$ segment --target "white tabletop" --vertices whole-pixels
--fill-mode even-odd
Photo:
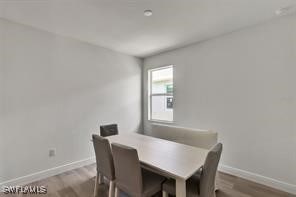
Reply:
[[[147,165],[158,170],[172,178],[184,180],[184,181],[193,175],[203,164],[205,160],[208,150],[191,146],[190,146],[152,137],[134,133],[129,133],[127,134],[121,134],[107,137],[111,143],[117,143],[132,147],[136,149],[138,153],[139,159],[142,163]]]

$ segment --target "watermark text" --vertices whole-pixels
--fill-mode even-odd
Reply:
[[[3,186],[2,188],[2,192],[5,194],[46,194],[47,192],[47,188],[44,186]]]

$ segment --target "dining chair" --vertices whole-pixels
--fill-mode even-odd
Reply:
[[[103,183],[105,176],[109,181],[109,197],[113,197],[114,193],[115,185],[115,181],[114,183],[115,178],[114,165],[112,153],[110,144],[108,140],[108,139],[102,137],[98,135],[93,134],[92,136],[95,153],[96,157],[97,169],[97,174],[95,183],[94,196],[96,197],[98,194],[98,186]]]
[[[118,133],[118,125],[116,124],[110,124],[108,125],[101,125],[100,128],[100,135],[103,137],[105,137],[113,135],[117,135]]]
[[[115,174],[116,179],[115,181],[116,185],[115,192],[115,197],[119,197],[119,192],[122,191],[133,197],[148,197],[152,196],[161,191],[162,184],[165,180],[165,178],[159,175],[154,173],[147,170],[142,169],[140,163],[138,156],[137,150],[133,148],[115,143],[112,143],[112,151],[114,160]]]
[[[223,145],[220,143],[218,143],[210,150],[207,156],[201,172],[199,176],[194,175],[186,181],[186,189],[187,197],[215,197],[215,179],[218,166],[222,151]],[[165,181],[163,185],[163,197],[167,197],[169,195],[167,194],[174,195],[175,195],[176,191],[175,186],[175,181],[172,179],[168,179],[170,180]]]

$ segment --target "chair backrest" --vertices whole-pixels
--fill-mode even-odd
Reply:
[[[215,179],[217,170],[221,155],[223,146],[222,145],[221,143],[218,143],[210,150],[206,158],[204,165],[202,169],[200,181],[200,186],[199,184],[200,190],[200,197],[214,197],[215,195]]]
[[[106,177],[110,180],[114,180],[115,178],[115,174],[113,158],[110,145],[108,139],[102,137],[98,135],[93,134],[92,136],[93,142],[96,158],[97,167],[97,171],[104,175]]]
[[[133,148],[119,144],[115,143],[112,143],[112,150],[114,161],[116,182],[116,186],[120,189],[132,196],[141,196],[143,188],[142,181],[142,174],[139,160],[137,152],[137,150]]]
[[[105,137],[113,135],[117,135],[118,133],[118,128],[117,124],[110,124],[108,125],[101,125],[100,128],[100,135],[103,137]]]

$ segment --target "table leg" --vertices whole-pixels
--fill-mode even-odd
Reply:
[[[115,187],[115,192],[114,197],[119,197],[120,189],[119,191],[118,187]]]
[[[162,197],[168,197],[168,193],[164,191],[162,193]]]
[[[186,197],[186,180],[180,179],[176,179],[176,197]]]
[[[109,197],[114,197],[115,183],[114,181],[110,181],[109,184]]]

